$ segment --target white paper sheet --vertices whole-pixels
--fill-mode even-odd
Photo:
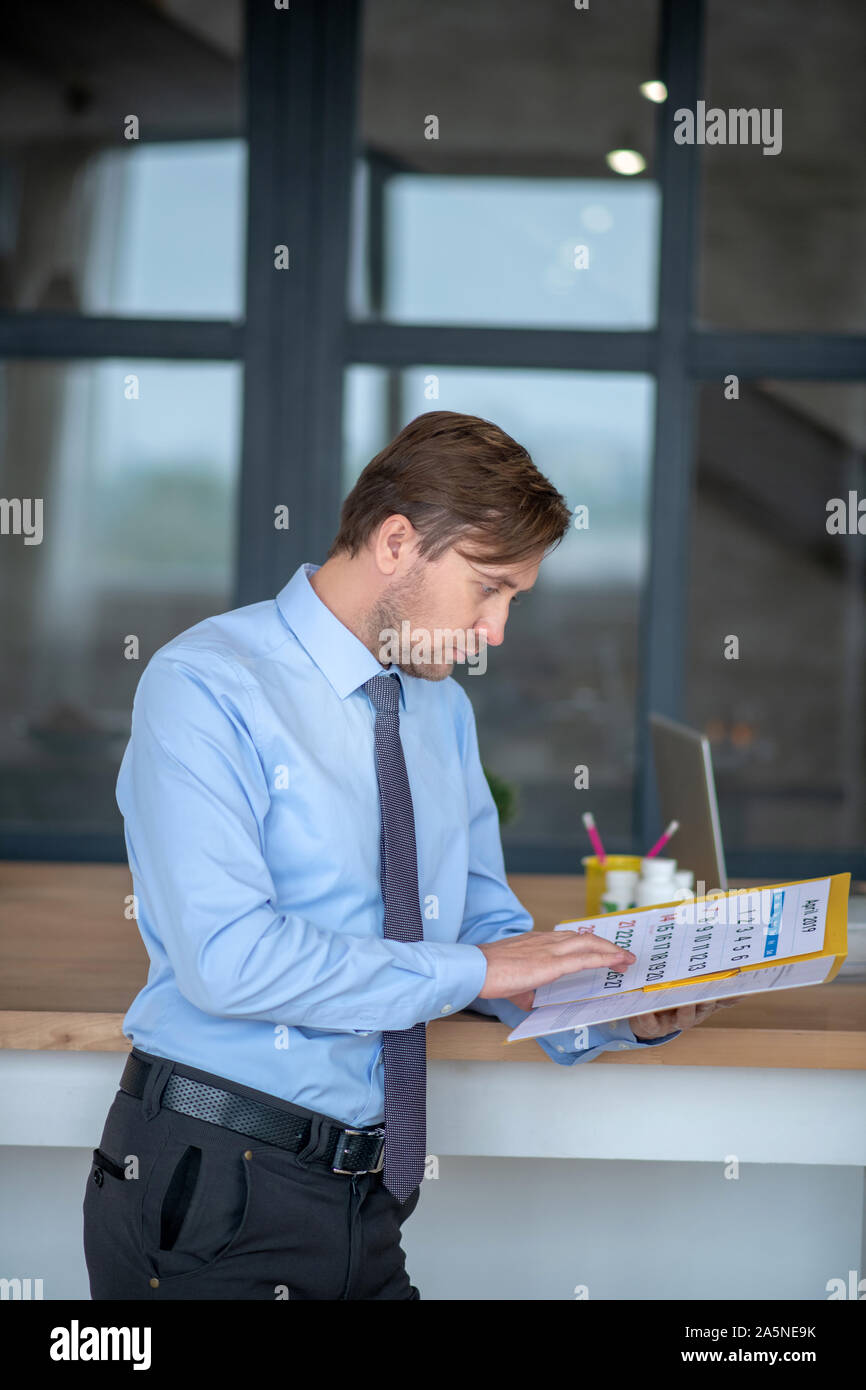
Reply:
[[[824,980],[835,962],[835,957],[828,956],[809,961],[799,961],[745,972],[727,979],[648,991],[640,990],[625,995],[533,1009],[525,1020],[507,1035],[509,1042],[582,1027],[705,1001],[820,983]]]

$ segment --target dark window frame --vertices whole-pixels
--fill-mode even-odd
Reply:
[[[241,362],[244,372],[242,450],[234,598],[237,606],[275,594],[302,561],[324,556],[334,532],[341,498],[343,375],[349,365],[370,364],[395,369],[428,364],[649,373],[657,386],[649,518],[650,562],[641,600],[634,845],[648,844],[659,827],[645,721],[650,709],[681,719],[686,665],[689,526],[694,473],[696,386],[734,372],[742,379],[866,380],[866,336],[722,332],[696,327],[700,149],[674,145],[667,111],[694,106],[701,90],[704,0],[660,0],[658,75],[668,88],[668,101],[657,109],[656,170],[661,206],[657,327],[645,332],[409,325],[347,319],[346,305],[352,178],[357,149],[357,97],[362,0],[296,0],[288,11],[247,0],[244,66],[248,143],[246,313],[243,322],[92,317],[52,313],[0,312],[0,357],[84,360],[115,357]],[[123,836],[29,827],[0,829],[0,858],[122,862],[126,857]],[[866,855],[779,851],[730,853],[728,870],[735,875],[804,876],[845,868],[866,879]],[[515,846],[506,853],[511,871],[573,872],[577,856],[570,851]],[[269,523],[277,500],[290,505],[291,529],[279,532]],[[290,247],[291,270],[275,272],[272,249],[280,243]],[[389,169],[377,167],[379,191]]]

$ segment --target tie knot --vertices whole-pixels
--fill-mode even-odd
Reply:
[[[363,685],[370,698],[377,712],[397,712],[399,704],[399,679],[394,675],[378,675],[371,678]]]

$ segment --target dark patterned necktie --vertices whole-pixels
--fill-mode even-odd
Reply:
[[[391,675],[376,675],[363,685],[376,710],[374,737],[381,816],[380,858],[385,938],[411,942],[424,939],[419,896],[413,805],[399,733],[399,679]],[[383,1031],[385,1112],[384,1185],[402,1204],[424,1179],[426,1138],[426,1028],[423,1021],[407,1029]]]

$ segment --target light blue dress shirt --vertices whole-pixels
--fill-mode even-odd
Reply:
[[[471,702],[457,681],[430,682],[401,673],[400,731],[414,808],[423,942],[386,941],[380,879],[380,812],[373,739],[375,712],[362,684],[384,669],[362,642],[325,607],[310,585],[308,563],[273,598],[201,621],[160,648],[146,665],[135,693],[131,733],[117,781],[140,931],[150,958],[149,977],[124,1018],[124,1034],[140,1048],[278,1096],[352,1126],[381,1124],[384,1114],[382,1029],[405,1029],[470,1007],[516,1026],[527,1014],[506,1000],[479,1000],[487,962],[478,946],[532,929],[532,920],[506,883],[497,811],[482,769]],[[559,1064],[589,1061],[607,1049],[659,1045],[678,1034],[641,1044],[625,1021],[544,1038],[538,1044]]]

